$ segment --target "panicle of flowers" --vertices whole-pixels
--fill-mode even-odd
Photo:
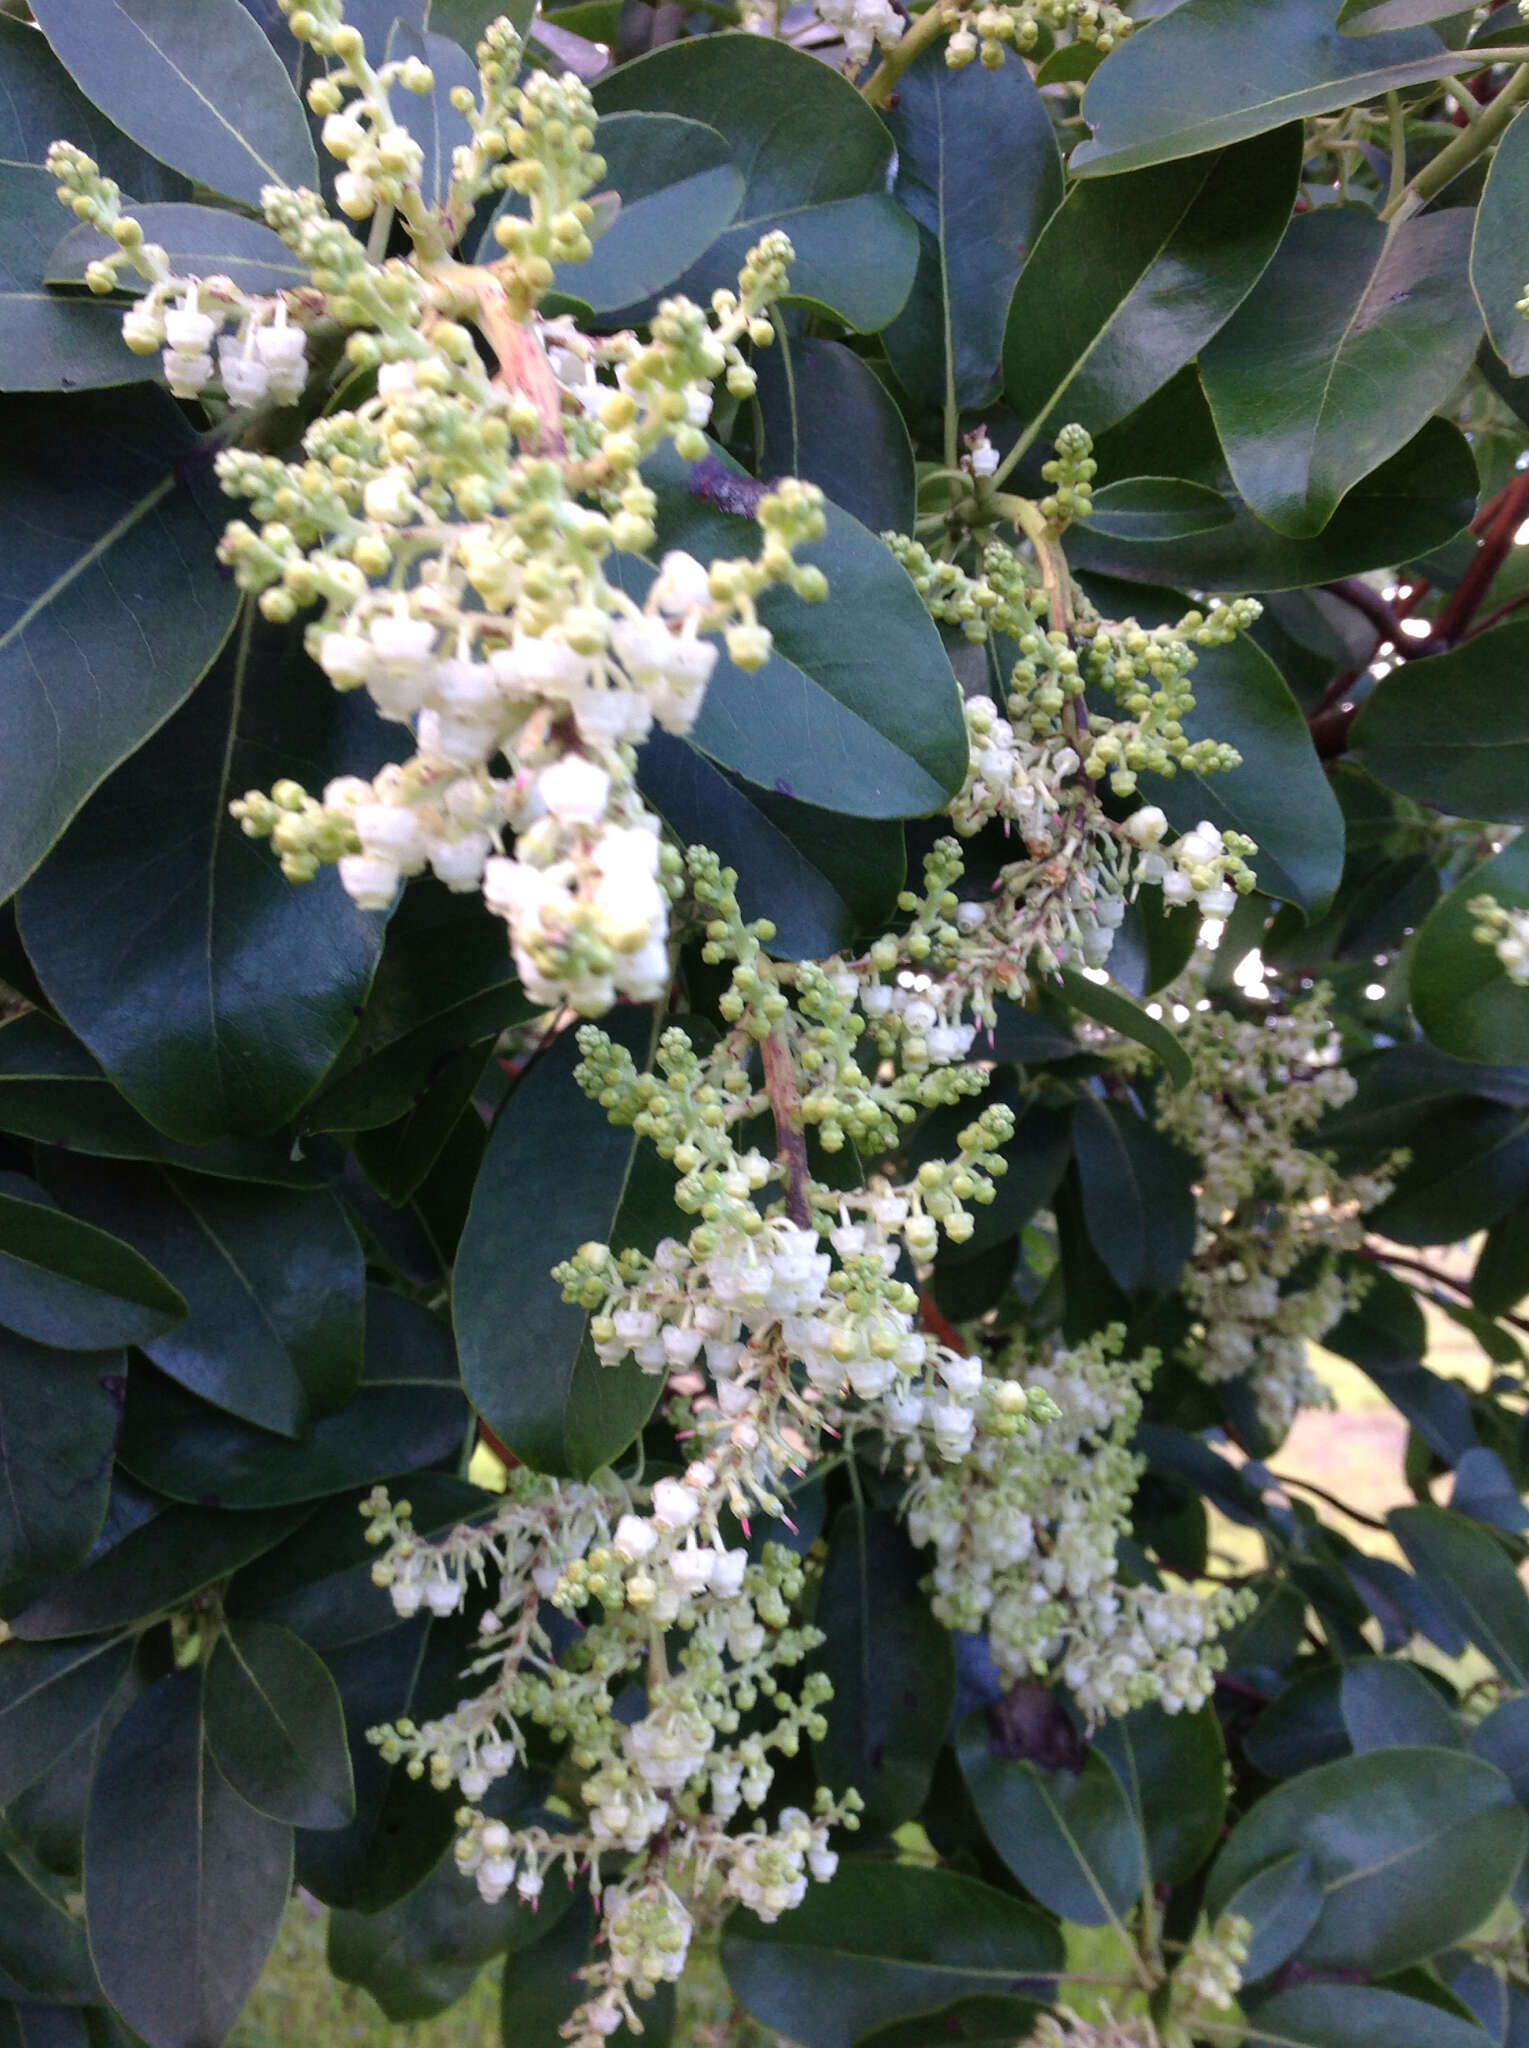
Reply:
[[[1529,908],[1508,908],[1491,895],[1483,893],[1469,900],[1468,909],[1474,921],[1472,936],[1477,943],[1491,947],[1508,978],[1519,985],[1529,985]]]
[[[1308,1351],[1364,1293],[1364,1276],[1339,1271],[1338,1256],[1363,1242],[1363,1216],[1390,1193],[1390,1172],[1346,1176],[1308,1142],[1314,1125],[1352,1098],[1356,1083],[1340,1062],[1323,988],[1288,1008],[1247,1019],[1192,1005],[1198,989],[1191,981],[1178,1033],[1193,1066],[1192,1080],[1179,1090],[1159,1090],[1155,1108],[1157,1126],[1197,1157],[1199,1234],[1180,1289],[1195,1318],[1184,1361],[1213,1382],[1247,1378],[1263,1425],[1275,1439],[1284,1437],[1302,1406],[1330,1406],[1330,1397],[1308,1364]],[[1116,1057],[1134,1067],[1139,1054],[1121,1047]]]
[[[456,1612],[474,1581],[487,1595],[468,1672],[479,1688],[448,1714],[420,1725],[405,1719],[369,1732],[386,1760],[461,1796],[455,1861],[489,1903],[513,1890],[533,1905],[554,1869],[571,1881],[585,1868],[600,1905],[604,1948],[581,1973],[589,1992],[562,2031],[583,2048],[638,2018],[634,2008],[682,1971],[696,1918],[715,1917],[740,1900],[768,1921],[800,1902],[810,1879],[827,1880],[837,1865],[829,1830],[857,1825],[858,1799],[820,1794],[814,1814],[786,1806],[769,1826],[760,1817],[775,1778],[773,1755],[795,1756],[803,1739],[821,1739],[829,1684],[818,1672],[789,1680],[822,1637],[791,1619],[805,1582],[802,1562],[781,1545],[766,1545],[759,1560],[725,1544],[712,1516],[705,1542],[696,1533],[716,1482],[702,1465],[639,1490],[610,1474],[581,1485],[513,1469],[503,1503],[486,1519],[431,1542],[414,1532],[408,1504],[377,1488],[364,1506],[370,1541],[386,1547],[372,1573],[402,1615]],[[531,1726],[567,1751],[585,1813],[568,1826],[510,1825],[482,1810],[494,1785],[524,1759]],[[645,1713],[629,1725],[615,1718],[616,1695],[634,1679],[646,1685]],[[583,1624],[572,1642],[565,1616]]]
[[[1169,1712],[1196,1709],[1206,1701],[1223,1658],[1213,1638],[1241,1612],[1238,1594],[1132,1583],[1116,1556],[1143,1463],[1127,1449],[1158,1355],[1125,1358],[1123,1331],[1117,1325],[1082,1345],[1039,1351],[1013,1344],[982,1379],[972,1432],[959,1462],[950,1462],[937,1415],[926,1412],[905,1429],[888,1431],[887,1454],[909,1477],[906,1512],[911,1537],[934,1552],[931,1592],[934,1613],[951,1629],[987,1631],[995,1667],[1006,1684],[1033,1676],[1060,1676],[1092,1722],[1155,1700]]]
[[[300,399],[308,374],[308,339],[302,320],[316,318],[320,306],[311,293],[251,293],[224,274],[195,277],[178,274],[164,246],[148,241],[140,221],[122,211],[120,188],[81,150],[63,140],[50,146],[46,166],[59,181],[58,199],[80,220],[107,239],[87,265],[84,279],[91,292],[104,296],[122,288],[121,272],[127,267],[149,281],[150,289],[123,313],[123,337],[128,348],[141,356],[160,351],[166,383],[177,398],[194,398],[219,390],[233,410],[250,410],[264,402],[287,405]]]
[[[1095,47],[1105,56],[1129,35],[1134,25],[1126,11],[1111,0],[1005,0],[999,3],[961,8],[957,26],[946,43],[946,62],[955,70],[978,58],[986,68],[998,69],[1008,53],[1027,55],[1035,49],[1043,32],[1070,31],[1074,42]]]

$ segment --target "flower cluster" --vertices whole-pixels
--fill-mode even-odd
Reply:
[[[1519,985],[1529,985],[1529,909],[1505,907],[1489,894],[1481,894],[1469,900],[1468,909],[1474,921],[1472,936],[1476,942],[1491,947],[1508,978]]]
[[[108,238],[100,254],[89,263],[84,276],[91,291],[106,296],[119,288],[121,268],[129,266],[150,282],[150,289],[123,314],[123,338],[129,349],[141,355],[160,351],[166,382],[176,398],[195,398],[219,389],[233,410],[249,410],[264,402],[287,406],[300,399],[308,376],[307,335],[302,325],[293,323],[288,296],[251,294],[226,275],[192,278],[178,275],[165,248],[147,240],[140,222],[121,211],[121,191],[81,149],[59,141],[48,152],[47,167],[59,180],[58,199],[81,220]]]
[[[1111,0],[1000,0],[996,3],[961,8],[958,25],[947,41],[946,61],[954,70],[979,57],[985,67],[996,70],[1010,50],[1023,55],[1035,50],[1043,33],[1069,30],[1077,43],[1096,48],[1101,55],[1106,55],[1131,32],[1133,24],[1126,11]]]
[[[998,1375],[1023,1374],[1024,1404],[1015,1377],[986,1376],[981,1385],[969,1455],[953,1465],[930,1423],[902,1432],[888,1454],[899,1458],[910,1481],[906,1503],[910,1535],[933,1550],[932,1601],[935,1614],[953,1630],[987,1630],[998,1675],[1007,1683],[1056,1670],[1091,1721],[1126,1712],[1150,1699],[1172,1712],[1203,1706],[1222,1660],[1213,1636],[1239,1614],[1238,1597],[1130,1583],[1117,1558],[1142,1464],[1126,1447],[1140,1415],[1142,1389],[1156,1365],[1155,1354],[1123,1359],[1123,1332],[1116,1327],[1083,1345],[1037,1354],[1018,1344],[999,1360]],[[1034,1426],[1015,1429],[1016,1411]]]
[[[1087,2020],[1065,2005],[1038,2019],[1026,2048],[1192,2048],[1203,2036],[1199,2025],[1212,2013],[1230,2013],[1241,1985],[1252,1933],[1251,1922],[1239,1915],[1223,1914],[1212,1928],[1203,1919],[1169,1980],[1167,2007],[1156,2021],[1144,2013],[1121,2017],[1108,2002],[1101,2004],[1099,2018]]]
[[[1364,1278],[1339,1271],[1336,1257],[1362,1242],[1364,1214],[1391,1191],[1387,1174],[1340,1176],[1327,1158],[1303,1142],[1323,1116],[1351,1099],[1356,1084],[1341,1064],[1322,989],[1286,1010],[1247,1020],[1184,1003],[1180,1036],[1194,1068],[1189,1084],[1157,1095],[1157,1125],[1198,1159],[1199,1237],[1180,1288],[1195,1320],[1184,1360],[1211,1381],[1247,1380],[1264,1430],[1283,1439],[1302,1406],[1329,1405],[1329,1397],[1308,1364],[1308,1350],[1362,1295]],[[1134,1048],[1119,1055],[1130,1065],[1139,1058]]]

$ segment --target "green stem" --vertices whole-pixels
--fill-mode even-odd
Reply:
[[[1406,186],[1406,133],[1405,116],[1399,94],[1393,91],[1386,95],[1389,126],[1390,174],[1386,205],[1388,211],[1399,205]]]
[[[861,89],[862,95],[873,108],[883,108],[888,105],[900,78],[926,47],[932,43],[957,12],[956,0],[934,0],[934,4],[912,24],[900,42],[884,57],[874,73]]]
[[[1414,214],[1430,199],[1479,158],[1494,144],[1529,97],[1529,63],[1521,63],[1518,70],[1480,115],[1388,201],[1380,217],[1386,220],[1404,220]],[[1529,54],[1515,50],[1515,58]]]

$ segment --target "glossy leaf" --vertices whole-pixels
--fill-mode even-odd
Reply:
[[[1319,533],[1351,487],[1400,450],[1447,398],[1471,363],[1478,337],[1467,272],[1472,213],[1457,207],[1385,225],[1365,206],[1321,207],[1295,219],[1261,279],[1201,356],[1201,377],[1236,485],[1255,514],[1281,532],[1303,537]]]
[[[274,1942],[292,1878],[292,1830],[255,1812],[229,1787],[208,1753],[199,1670],[179,1671],[142,1694],[119,1724],[105,1750],[93,1787],[85,1844],[85,1900],[92,1955],[112,2005],[156,2048],[200,2048],[229,2031]]]
[[[126,1360],[121,1351],[65,1352],[49,1349],[9,1330],[0,1330],[0,1607],[10,1614],[50,1579],[82,1565],[96,1539],[105,1515]]]
[[[1395,1174],[1393,1192],[1371,1215],[1375,1228],[1398,1242],[1414,1244],[1447,1243],[1491,1224],[1529,1193],[1529,1126],[1520,1112],[1489,1101],[1475,1100],[1449,1108],[1440,1107],[1420,1123],[1415,1135],[1420,1144],[1411,1161]]]
[[[272,1622],[226,1622],[203,1674],[203,1708],[206,1742],[227,1783],[257,1812],[301,1828],[343,1827],[355,1814],[354,1787],[339,1697],[333,1681],[319,1657],[291,1631]]]
[[[0,1998],[34,1999],[75,2003],[92,2002],[100,1995],[78,1910],[71,1910],[70,1886],[65,1879],[45,1868],[26,1843],[8,1823],[0,1819]]]
[[[1262,2048],[1262,2044],[1297,2044],[1297,2048],[1483,2048],[1487,2038],[1479,2027],[1431,2004],[1378,1986],[1333,1983],[1295,1987],[1259,2003],[1247,2040],[1250,2048]]]
[[[782,228],[793,242],[790,295],[867,333],[885,327],[907,299],[918,260],[918,231],[885,187],[892,146],[885,127],[844,77],[783,42],[761,41],[746,47],[722,36],[674,43],[605,75],[593,91],[600,115],[634,111],[675,115],[713,126],[723,134],[746,183],[737,218],[675,287],[703,304],[718,286],[734,289],[746,253],[765,233]]]
[[[1175,1284],[1193,1248],[1196,1230],[1192,1159],[1122,1103],[1103,1104],[1091,1095],[1082,1095],[1074,1112],[1073,1145],[1088,1233],[1116,1284],[1127,1294],[1160,1294]]]
[[[949,1632],[934,1619],[921,1585],[925,1565],[897,1517],[853,1501],[841,1508],[832,1525],[814,1622],[826,1637],[816,1660],[834,1683],[827,1738],[813,1747],[820,1780],[841,1792],[852,1784],[866,1802],[866,1826],[887,1833],[918,1813],[927,1796],[935,1759],[945,1739],[955,1698],[955,1667]]]
[[[1192,1076],[1187,1054],[1173,1033],[1130,999],[1072,970],[1063,970],[1059,977],[1067,1006],[1146,1047],[1161,1062],[1172,1085],[1183,1086]]]
[[[1173,477],[1141,477],[1108,484],[1094,493],[1091,509],[1083,524],[1096,531],[1119,538],[1142,541],[1174,541],[1230,523],[1234,515],[1228,499],[1209,487]]]
[[[96,393],[55,400],[17,397],[0,404],[0,510],[9,537],[5,599],[0,600],[0,696],[6,704],[8,744],[0,820],[0,898],[10,894],[34,868],[94,788],[182,702],[212,660],[232,623],[237,594],[216,572],[215,531],[178,470],[195,439],[172,400],[159,392],[142,392],[127,402]]]
[[[5,163],[41,166],[53,141],[66,137],[88,152],[104,174],[113,178],[123,191],[143,201],[168,201],[185,195],[186,182],[121,132],[82,94],[43,37],[17,15],[0,16],[0,161]],[[61,207],[56,214],[60,240],[67,219]]]
[[[382,728],[362,694],[342,696],[322,686],[297,632],[263,627],[246,615],[212,673],[180,712],[95,795],[20,900],[26,946],[52,1001],[136,1107],[171,1136],[192,1142],[262,1133],[287,1120],[311,1092],[350,1034],[382,945],[382,920],[356,909],[331,869],[300,891],[283,877],[267,846],[246,836],[228,810],[232,799],[268,774],[273,760],[314,788],[342,767],[372,775],[387,757]]]
[[[1502,1216],[1490,1229],[1478,1257],[1471,1283],[1471,1299],[1479,1311],[1493,1316],[1515,1307],[1529,1292],[1529,1199]]]
[[[759,616],[774,635],[775,651],[762,668],[747,674],[720,657],[690,742],[720,765],[779,795],[856,818],[914,817],[942,807],[965,773],[967,745],[959,691],[938,634],[910,581],[880,541],[834,505],[828,505],[826,538],[800,551],[799,559],[821,566],[829,582],[829,597],[813,606],[789,593],[770,592],[759,601]],[[703,561],[758,552],[753,520],[718,508],[714,495],[730,476],[720,463],[699,475],[666,454],[644,470],[658,492],[661,545],[686,549]],[[892,672],[863,623],[874,616],[899,648]],[[633,565],[632,583],[645,594],[649,574]]]
[[[100,1351],[161,1336],[185,1318],[186,1300],[148,1262],[120,1240],[62,1213],[30,1182],[0,1185],[0,1325],[42,1344],[68,1351]]]
[[[500,1439],[536,1470],[586,1474],[616,1458],[646,1421],[661,1391],[662,1377],[646,1374],[630,1359],[615,1369],[600,1365],[587,1334],[588,1315],[564,1301],[549,1269],[586,1240],[652,1248],[678,1217],[667,1198],[672,1174],[628,1129],[615,1128],[572,1080],[579,1053],[571,1030],[537,1061],[509,1101],[495,1128],[474,1193],[457,1263],[453,1309],[466,1391]],[[654,1031],[653,1013],[645,1009],[612,1013],[603,1027],[643,1065]],[[549,1177],[543,1168],[551,1146],[567,1160],[568,1171]]]
[[[1076,185],[1043,232],[1014,289],[1004,339],[1004,389],[1010,405],[1032,427],[1078,423],[1097,434],[1125,417],[1196,356],[1253,288],[1285,232],[1299,172],[1300,131],[1293,128],[1240,146],[1122,180]]]
[[[704,843],[739,874],[738,897],[745,919],[768,917],[778,928],[769,950],[779,957],[822,958],[850,944],[859,935],[884,929],[892,915],[905,868],[902,830],[896,822],[842,817],[730,778],[695,749],[656,731],[642,747],[638,781],[645,797],[683,843]]]
[[[1475,220],[1470,259],[1471,280],[1492,347],[1512,377],[1529,375],[1529,324],[1517,307],[1524,294],[1524,281],[1512,282],[1518,262],[1514,228],[1529,200],[1529,123],[1520,116],[1513,121],[1494,151]]]
[[[146,240],[163,248],[176,274],[184,276],[225,275],[247,293],[270,293],[298,289],[308,282],[307,272],[273,229],[226,209],[186,203],[133,204],[132,216],[142,226]],[[45,272],[50,283],[83,282],[86,266],[117,247],[110,237],[83,223],[55,243]],[[117,346],[126,353],[121,337],[119,309],[107,308],[116,330]],[[158,356],[147,358],[151,373],[158,374]],[[55,198],[55,217],[63,218]]]
[[[185,1506],[154,1513],[68,1579],[61,1580],[10,1620],[14,1632],[23,1641],[46,1642],[129,1625],[170,1610],[284,1539],[303,1520],[303,1511],[281,1510],[263,1514],[229,1515]]]
[[[1233,1895],[1226,1909],[1249,1922],[1248,1954],[1243,1973],[1245,1982],[1253,1983],[1269,1975],[1299,1947],[1321,1916],[1325,1896],[1311,1854],[1293,1851],[1258,1870]]]
[[[1092,1927],[1115,1923],[1139,1896],[1143,1879],[1143,1847],[1129,1800],[1103,1755],[1090,1751],[1080,1772],[1064,1766],[1050,1771],[1002,1752],[985,1715],[976,1714],[963,1723],[957,1742],[962,1775],[989,1841],[1024,1888],[1052,1912],[1077,1925]]]
[[[166,1374],[230,1413],[290,1437],[302,1431],[311,1411],[329,1411],[346,1400],[360,1379],[363,1334],[363,1265],[360,1245],[332,1194],[248,1186],[155,1169],[60,1160],[50,1162],[48,1186],[69,1212],[119,1236],[143,1254],[185,1296],[188,1317],[166,1335],[143,1341],[143,1349]]]
[[[732,1993],[756,2019],[809,2048],[850,2048],[869,2029],[969,1994],[1025,1994],[1027,1968],[1055,1974],[1062,1966],[1062,1944],[1052,1922],[1029,1905],[958,1873],[879,1861],[846,1861],[829,1885],[812,1887],[802,1905],[769,1926],[740,1911],[728,1924],[721,1949]]]
[[[1529,1060],[1529,987],[1508,978],[1492,946],[1474,938],[1478,923],[1469,906],[1480,895],[1492,895],[1505,910],[1529,910],[1529,845],[1516,840],[1487,862],[1465,875],[1428,915],[1412,947],[1408,986],[1415,1013],[1433,1043],[1458,1058],[1500,1063]]]
[[[1348,35],[1363,35],[1419,26],[1436,21],[1458,20],[1463,12],[1456,0],[1342,0],[1338,13],[1337,24],[1341,32]]]
[[[1202,1866],[1219,1838],[1227,1800],[1225,1750],[1220,1727],[1212,1708],[1172,1715],[1155,1702],[1103,1723],[1094,1744],[1114,1772],[1134,1812],[1152,1880],[1161,1883],[1184,1883]]]
[[[0,1665],[0,1807],[9,1807],[20,1792],[46,1772],[80,1736],[96,1725],[126,1674],[134,1647],[127,1636],[111,1636],[58,1647],[17,1642],[8,1646]]]
[[[968,409],[990,402],[998,386],[1006,316],[1016,279],[1046,220],[1062,200],[1062,174],[1050,114],[1023,64],[950,70],[938,45],[903,73],[887,122],[898,150],[894,195],[919,225],[918,269],[906,305],[885,332],[884,347],[901,384],[920,405]]]
[[[0,392],[67,391],[137,383],[158,374],[158,362],[133,355],[123,343],[119,310],[96,299],[49,290],[45,281],[50,271],[49,257],[66,217],[57,200],[57,180],[44,169],[0,162]]]
[[[1082,110],[1093,137],[1073,152],[1070,168],[1079,176],[1111,175],[1217,148],[1287,123],[1376,98],[1407,85],[1452,75],[1461,61],[1427,28],[1373,37],[1349,37],[1337,32],[1335,0],[1262,0],[1255,17],[1237,0],[1183,0],[1183,4],[1131,37],[1090,80]]]
[[[212,1497],[225,1506],[249,1509],[316,1500],[345,1487],[366,1484],[440,1460],[461,1443],[467,1419],[449,1333],[439,1318],[410,1300],[373,1289],[368,1297],[365,1368],[355,1395],[336,1410],[313,1421],[296,1440],[275,1436],[225,1413],[157,1374],[135,1371],[129,1387],[120,1448],[123,1464],[168,1497],[195,1503]]]
[[[1437,1689],[1420,1672],[1403,1662],[1381,1658],[1362,1658],[1344,1665],[1341,1686],[1341,1712],[1355,1753],[1401,1746],[1461,1747],[1464,1740],[1460,1724]]]
[[[844,344],[778,331],[774,347],[756,353],[757,399],[763,436],[760,473],[798,476],[818,485],[832,501],[874,533],[911,530],[914,514],[914,461],[907,428],[888,389],[870,368]]]
[[[173,0],[105,0],[86,12],[72,0],[41,0],[33,15],[79,88],[128,135],[173,168],[221,193],[257,206],[267,184],[317,187],[318,169],[303,109],[266,37],[237,0],[200,0],[190,15]]]
[[[1387,1522],[1431,1600],[1491,1662],[1495,1670],[1514,1687],[1529,1687],[1529,1599],[1498,1539],[1477,1523],[1431,1504],[1392,1510]]]
[[[1210,1872],[1206,1910],[1219,1915],[1244,1882],[1268,1865],[1296,1851],[1309,1854],[1325,1897],[1322,1913],[1296,1953],[1315,1967],[1356,1968],[1383,1975],[1438,1952],[1477,1926],[1505,1894],[1529,1840],[1529,1829],[1500,1771],[1450,1748],[1389,1748],[1346,1758],[1303,1773],[1260,1799],[1234,1829]]]

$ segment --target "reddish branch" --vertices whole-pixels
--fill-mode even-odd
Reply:
[[[786,1215],[802,1229],[810,1226],[808,1191],[810,1176],[801,1106],[791,1054],[783,1032],[778,1026],[763,1042],[762,1051],[765,1085],[774,1121],[778,1159],[784,1171]]]

